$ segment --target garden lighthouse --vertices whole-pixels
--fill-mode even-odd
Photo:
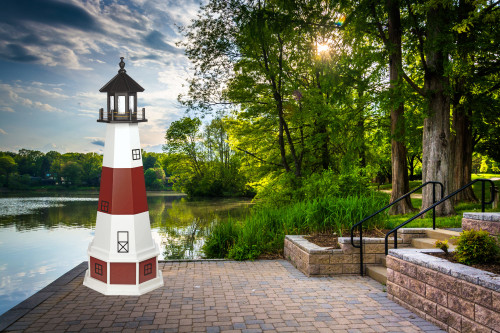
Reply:
[[[145,108],[138,116],[137,107],[137,93],[145,90],[126,73],[123,56],[119,64],[120,68],[117,74],[99,91],[107,93],[107,110],[100,109],[98,122],[107,123],[103,162],[95,235],[88,248],[89,264],[83,284],[88,287],[106,295],[140,295],[163,286],[163,279],[158,267],[159,248],[152,238],[141,154],[138,123],[145,122]]]

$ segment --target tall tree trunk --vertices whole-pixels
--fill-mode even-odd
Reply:
[[[422,169],[423,173],[423,182],[432,181],[439,181],[445,186],[445,195],[451,191],[452,164],[450,150],[451,146],[450,125],[450,103],[446,91],[448,80],[445,76],[445,66],[448,54],[444,50],[445,39],[443,35],[447,33],[447,24],[446,19],[449,14],[442,5],[439,4],[428,9],[427,15],[426,52],[426,69],[424,79],[424,90],[427,98],[428,108],[428,114],[424,122],[422,145],[423,149]],[[454,209],[451,199],[436,207],[436,214],[441,216],[454,214]],[[423,189],[422,198],[422,210],[433,204],[432,186],[427,186]]]
[[[466,74],[456,79],[454,90],[455,92],[453,100],[453,114],[452,125],[454,130],[454,134],[452,142],[452,152],[454,169],[453,174],[453,190],[459,189],[467,184],[471,181],[473,145],[472,120],[472,110],[469,105],[467,78]],[[474,45],[474,34],[460,33],[457,37],[457,41],[458,61],[464,65],[463,68],[467,68],[466,64],[470,62],[471,45]],[[460,0],[458,10],[458,22],[468,18],[474,7],[470,1],[464,0]],[[454,196],[454,202],[463,201],[477,201],[471,186]]]
[[[396,105],[392,102],[391,109],[391,153],[392,175],[392,182],[391,203],[409,191],[409,182],[407,168],[405,137],[404,104],[401,102]],[[390,53],[389,58],[390,85],[391,95],[391,99],[396,99],[398,94],[396,86],[400,79],[399,71],[402,66],[400,9],[399,0],[387,0],[386,6],[388,14],[388,29]],[[411,212],[413,208],[410,197],[409,197],[392,206],[389,213],[394,215],[399,214],[405,214]]]
[[[453,190],[456,190],[468,184],[471,180],[473,144],[471,117],[471,110],[467,110],[467,105],[460,104],[453,107],[453,122],[454,136],[452,140],[453,166],[454,164],[453,177]],[[462,201],[477,201],[471,186],[466,189],[455,196],[455,202]]]

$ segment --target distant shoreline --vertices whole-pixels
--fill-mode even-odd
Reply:
[[[22,190],[18,189],[14,190],[6,188],[0,188],[0,197],[4,195],[13,196],[17,195],[24,196],[28,194],[37,195],[49,194],[80,195],[86,195],[99,196],[99,188],[68,188],[62,187],[60,188],[33,188]],[[185,193],[168,190],[166,192],[165,190],[161,191],[147,190],[147,196],[159,196],[180,197],[184,197],[188,196]]]

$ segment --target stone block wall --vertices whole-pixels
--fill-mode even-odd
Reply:
[[[286,235],[284,245],[284,257],[307,276],[318,276],[348,274],[360,274],[360,250],[352,246],[350,242],[350,237],[339,237],[340,249],[333,249],[325,247],[321,247],[310,242],[301,235]],[[367,238],[363,237],[363,263],[366,269],[366,265],[381,265],[385,257],[385,242],[383,238]],[[414,228],[402,229],[398,234],[398,247],[408,247],[411,243],[411,239],[421,237],[425,237],[425,228],[420,229]],[[393,239],[391,236],[389,247],[393,248]],[[354,238],[355,244],[359,244],[359,238]]]
[[[439,252],[440,250],[397,249],[390,251],[386,259],[388,271],[387,280],[387,287],[388,297],[408,309],[425,319],[450,332],[481,332],[492,333],[500,330],[500,276],[459,264],[425,254],[432,252]]]
[[[462,220],[462,230],[470,230],[472,229],[477,230],[481,229],[487,231],[492,235],[500,235],[500,213],[464,213]]]

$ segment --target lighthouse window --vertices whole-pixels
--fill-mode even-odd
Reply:
[[[135,108],[134,105],[134,96],[129,96],[129,110],[130,112],[134,112]]]
[[[114,111],[115,108],[114,103],[114,96],[110,96],[109,98],[110,102],[110,110]]]
[[[128,231],[118,231],[117,234],[117,239],[118,253],[128,253],[129,251],[129,236]]]
[[[141,157],[141,153],[140,149],[133,149],[132,152],[132,156],[133,160],[139,160]]]
[[[125,96],[121,95],[119,95],[118,98],[118,113],[125,113],[126,108],[125,105]]]
[[[103,274],[103,268],[101,264],[95,263],[95,273],[102,276]]]
[[[148,275],[152,274],[152,265],[150,262],[148,265],[147,263],[144,267],[144,274],[145,276]]]
[[[103,201],[102,199],[101,204],[101,211],[104,212],[108,212],[109,206],[109,202],[107,201]]]

